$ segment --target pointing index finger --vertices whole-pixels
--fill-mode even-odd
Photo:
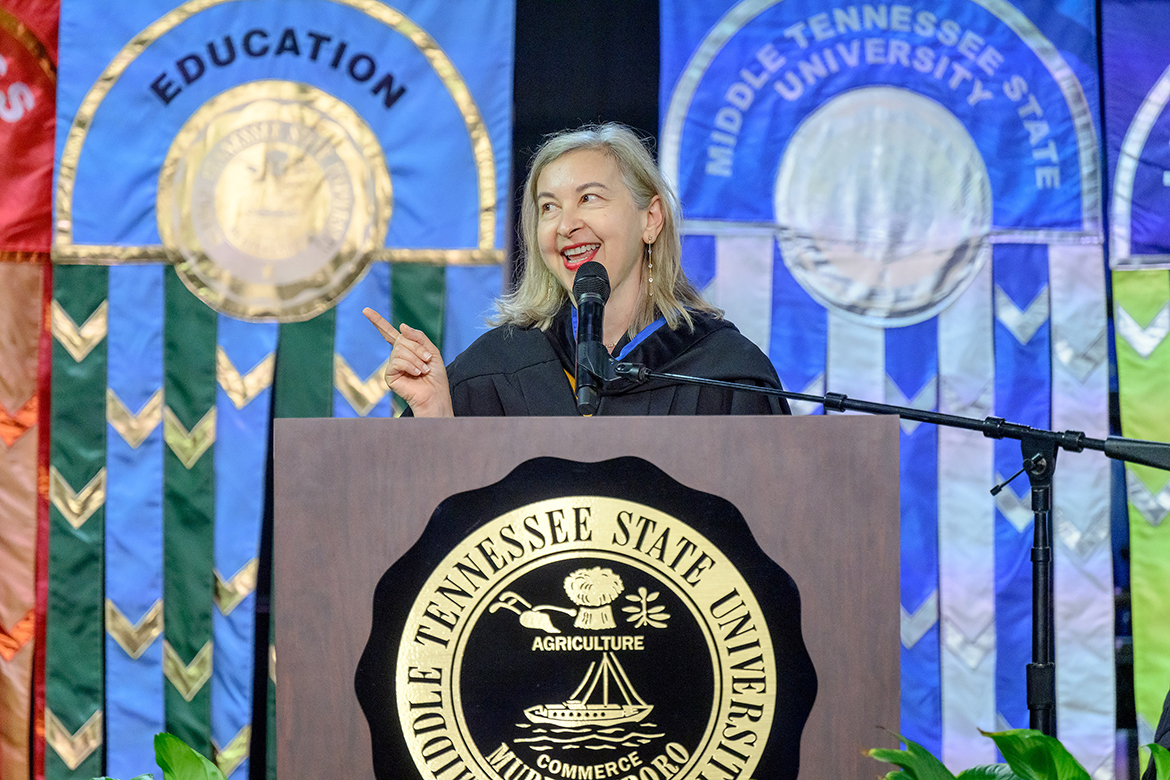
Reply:
[[[363,313],[367,318],[378,330],[384,339],[393,347],[400,334],[388,321],[372,308],[367,307],[363,309]]]

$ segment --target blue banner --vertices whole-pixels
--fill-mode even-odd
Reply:
[[[382,375],[390,348],[360,312],[367,305],[390,317],[391,300],[423,321],[451,359],[485,328],[483,315],[501,290],[510,171],[514,2],[451,4],[442,0],[126,0],[116,10],[84,0],[62,0],[60,17],[53,253],[56,262],[114,265],[110,275],[109,487],[106,588],[106,764],[121,775],[153,762],[152,735],[180,721],[207,744],[224,775],[245,778],[264,753],[251,753],[255,680],[270,670],[255,667],[256,595],[273,404],[280,395],[277,348],[285,329],[328,313],[304,330],[329,353],[309,355],[312,378],[288,370],[285,392],[330,400],[317,414],[389,416],[395,412]],[[167,571],[163,567],[164,431],[180,475],[210,449],[215,471],[204,468],[193,497],[214,518],[186,548],[168,537]],[[180,589],[212,631],[195,657],[178,653],[163,639],[163,607],[174,609],[175,562],[207,558],[198,577],[210,590]],[[163,392],[164,357],[160,342],[162,322],[208,364]],[[203,306],[176,312],[161,296],[164,263],[204,303],[219,313],[214,344],[210,328],[187,328]],[[191,383],[204,382],[193,395],[211,400],[211,357],[215,356],[215,404],[179,421]],[[191,516],[205,510],[185,505],[174,488],[175,505]],[[168,631],[193,622],[168,619]]]
[[[679,190],[685,221],[687,271],[742,330],[768,352],[786,386],[980,418],[993,414],[1037,426],[1107,431],[1107,355],[1094,6],[1088,1],[937,0],[927,3],[831,3],[826,0],[751,0],[698,3],[673,0],[663,3],[660,165]],[[902,425],[902,733],[937,752],[953,770],[995,760],[994,748],[978,731],[1027,726],[1023,668],[1030,656],[1030,514],[1024,485],[991,498],[988,488],[1020,467],[1020,448],[964,432],[907,424]],[[1104,611],[1112,602],[1110,550],[1099,531],[1108,524],[1109,471],[1099,458],[1063,457],[1056,490],[1058,614],[1083,614],[1099,635],[1090,637],[1082,621],[1057,620],[1058,724],[1089,772],[1112,771],[1114,678],[1110,664],[1112,624]],[[818,412],[797,403],[796,413]]]
[[[1170,9],[1162,2],[1107,2],[1102,16],[1103,60],[1107,78],[1106,108],[1107,152],[1112,181],[1111,204],[1111,263],[1115,268],[1170,267],[1170,223],[1165,216],[1170,210],[1170,81],[1170,59],[1167,55],[1164,31],[1170,22]]]
[[[167,260],[201,299],[224,313],[247,319],[304,320],[331,306],[363,276],[372,261],[406,261],[499,266],[504,260],[503,212],[509,172],[513,7],[503,3],[464,5],[456,15],[437,0],[418,0],[393,6],[370,0],[194,0],[182,4],[153,0],[125,3],[113,17],[93,4],[67,1],[62,6],[54,249],[57,260],[92,262]]]

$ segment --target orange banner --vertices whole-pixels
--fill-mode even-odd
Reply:
[[[36,581],[38,502],[38,349],[42,325],[42,290],[45,265],[0,263],[0,516],[5,520],[0,526],[0,780],[25,780],[30,777],[29,717],[31,710],[36,624]]]

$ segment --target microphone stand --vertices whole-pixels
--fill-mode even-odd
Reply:
[[[638,364],[616,362],[602,349],[580,356],[586,369],[605,383],[620,377],[634,380],[637,385],[652,380],[730,389],[819,404],[828,412],[851,411],[877,415],[894,415],[903,419],[980,432],[988,438],[1019,440],[1024,467],[990,491],[994,496],[1023,471],[1028,473],[1034,517],[1034,538],[1032,552],[1032,661],[1026,669],[1026,693],[1031,727],[1051,737],[1056,735],[1056,706],[1054,637],[1052,487],[1058,451],[1080,452],[1087,449],[1104,452],[1110,458],[1170,470],[1170,444],[1111,436],[1104,440],[1091,438],[1079,431],[1058,432],[1012,423],[998,417],[979,419],[853,399],[843,394],[829,392],[822,396],[739,383],[651,371]]]

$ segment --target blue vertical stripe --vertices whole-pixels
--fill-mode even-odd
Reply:
[[[715,276],[715,237],[710,235],[682,235],[682,267],[688,278],[697,289],[702,291],[712,282]]]
[[[337,313],[334,348],[361,380],[370,380],[389,355],[390,347],[377,330],[362,313],[363,308],[370,307],[390,320],[390,267],[388,263],[374,263],[366,275],[337,305]],[[349,418],[361,416],[334,384],[334,417]],[[365,416],[372,417],[392,416],[388,391]],[[380,375],[376,380],[383,383]]]
[[[937,609],[931,610],[930,603],[937,604],[939,563],[938,554],[938,435],[936,426],[925,424],[915,425],[904,422],[901,427],[899,444],[901,507],[901,604],[911,615],[925,609],[934,614],[934,625],[907,648],[904,642],[901,651],[902,697],[901,729],[904,735],[939,755],[941,748],[940,648]],[[887,381],[903,396],[891,398],[888,390],[886,402],[905,404],[921,397],[924,408],[938,410],[938,337],[937,320],[932,318],[926,322],[885,331]]]
[[[263,517],[272,390],[270,385],[239,409],[221,386],[217,386],[217,443],[215,449],[215,565],[218,575],[228,580],[258,558]],[[244,727],[252,724],[255,627],[255,591],[225,614],[220,607],[212,611],[215,657],[211,682],[211,737],[220,749],[226,747]],[[241,375],[245,375],[275,352],[279,327],[276,323],[247,323],[221,314],[218,324],[218,345]],[[233,778],[248,778],[250,760],[246,758],[229,776]]]
[[[441,346],[443,357],[448,363],[488,329],[487,320],[494,312],[494,301],[503,291],[503,266],[488,266],[448,266],[446,270],[446,288],[447,304],[445,308],[444,342]]]
[[[106,597],[136,626],[163,595],[163,428],[160,422],[135,449],[110,425],[107,430]],[[109,271],[108,385],[130,412],[136,416],[163,385],[163,265],[113,265]],[[106,727],[107,775],[128,778],[154,770],[153,736],[165,728],[161,637],[155,639],[136,660],[106,633]]]
[[[773,308],[769,356],[776,367],[783,385],[788,389],[799,392],[809,387],[813,380],[824,375],[826,368],[828,341],[828,323],[826,310],[809,295],[795,280],[785,265],[780,249],[777,245],[774,250],[773,281]],[[821,386],[812,388],[816,393],[824,392],[823,380]],[[823,409],[818,409],[814,413],[823,414]]]
[[[1047,320],[1032,333],[1022,332],[1018,325],[1015,333],[1004,323],[1018,320],[1016,312],[1026,312],[1038,297],[1047,311],[1048,281],[1047,245],[999,245],[994,248],[993,279],[998,289],[995,334],[996,386],[996,415],[1026,425],[1048,429],[1050,422],[1051,375],[1049,326]],[[1021,529],[1011,523],[1001,507],[1012,500],[1030,510],[1029,482],[1023,474],[1007,487],[997,503],[995,532],[997,665],[996,678],[996,709],[1011,728],[1028,727],[1024,670],[1031,659],[1031,565],[1032,525],[1030,521]],[[996,441],[995,456],[996,471],[1005,479],[1021,467],[1022,457],[1019,441]],[[1017,524],[1027,514],[1016,510]]]

